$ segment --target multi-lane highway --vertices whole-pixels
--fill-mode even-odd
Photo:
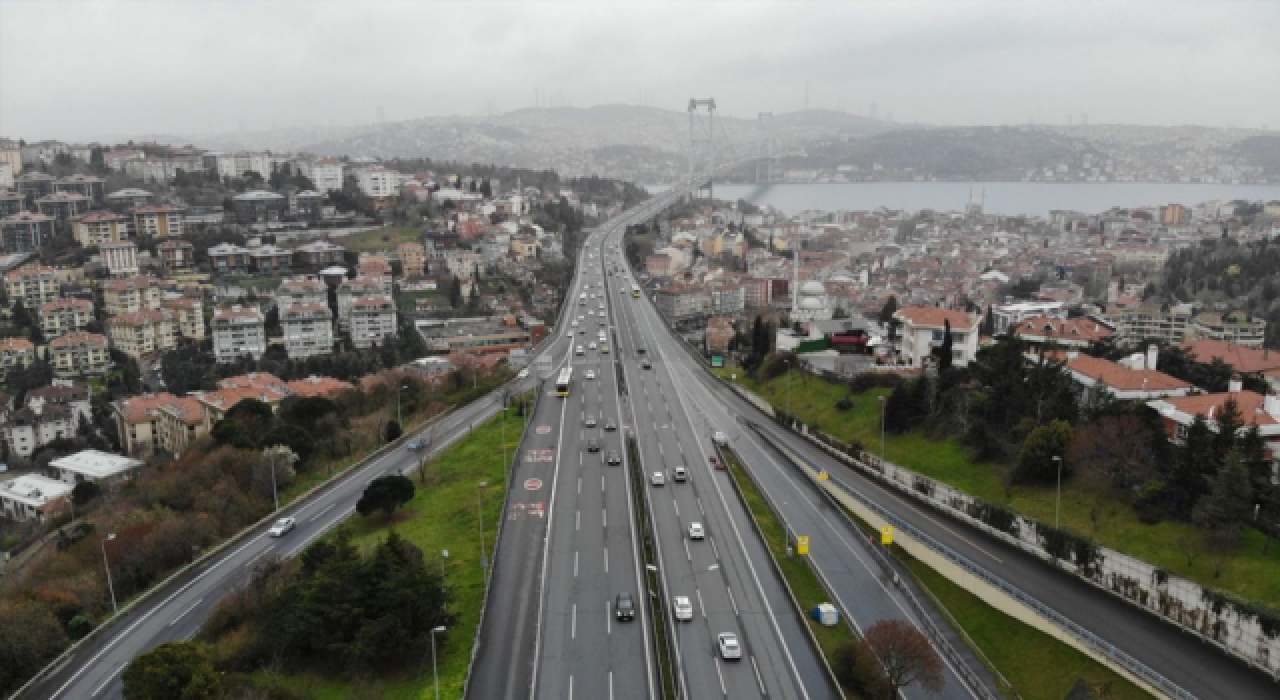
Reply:
[[[406,471],[417,464],[421,454],[397,447],[352,472],[305,501],[283,509],[280,514],[296,518],[296,529],[284,537],[274,539],[266,534],[266,526],[259,527],[225,550],[145,599],[113,624],[111,628],[74,651],[59,667],[35,681],[20,697],[47,700],[104,700],[122,697],[121,672],[133,658],[163,643],[193,638],[216,603],[248,578],[253,566],[267,557],[291,557],[353,513],[356,502],[370,480],[382,474]],[[435,441],[429,450],[440,451],[502,408],[502,389],[449,414],[433,430]],[[530,383],[516,382],[516,388]]]

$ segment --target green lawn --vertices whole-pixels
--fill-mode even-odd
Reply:
[[[392,251],[401,243],[423,243],[423,235],[421,229],[414,227],[393,227],[389,226],[339,237],[331,238],[332,242],[350,251],[359,252]]]
[[[393,529],[423,550],[427,561],[440,565],[442,548],[450,550],[446,565],[446,582],[455,598],[451,607],[459,619],[449,632],[439,637],[438,656],[441,698],[461,698],[484,596],[484,579],[480,563],[478,494],[483,493],[483,520],[486,554],[491,556],[502,511],[504,481],[503,420],[505,420],[506,456],[513,455],[523,434],[523,418],[512,415],[495,417],[449,448],[429,468],[425,487],[416,474],[412,475],[418,488],[414,499],[388,523],[380,516],[365,518],[354,516],[340,527],[357,543],[370,547]],[[259,685],[284,687],[303,697],[327,700],[367,697],[385,698],[389,700],[427,700],[435,697],[429,658],[421,677],[416,677],[416,667],[401,675],[364,683],[331,678],[314,673],[284,674],[262,671],[255,676]],[[490,486],[481,490],[477,484],[486,480]]]
[[[1280,542],[1264,553],[1267,539],[1255,530],[1247,530],[1238,550],[1227,552],[1208,546],[1191,524],[1168,522],[1148,526],[1138,521],[1131,508],[1117,493],[1077,478],[1063,484],[1061,522],[1065,527],[1093,538],[1099,543],[1196,582],[1280,609]],[[918,430],[900,436],[886,435],[887,460],[953,486],[986,501],[1012,506],[1016,511],[1047,523],[1054,523],[1055,494],[1052,488],[1025,486],[1005,487],[1006,466],[973,463],[960,443],[952,437],[934,441]],[[889,389],[875,389],[850,396],[848,386],[798,371],[791,372],[790,411],[806,422],[845,441],[855,440],[871,453],[881,453],[879,396],[888,395]],[[718,371],[725,379],[736,373],[736,381],[782,410],[788,410],[787,374],[764,383],[746,378],[740,368]],[[835,408],[836,401],[849,395],[855,406],[844,413]]]
[[[951,614],[974,643],[1025,700],[1062,700],[1079,678],[1091,683],[1110,683],[1111,699],[1116,700],[1149,700],[1151,696],[1127,680],[1086,655],[1048,635],[1002,613],[917,560],[907,557],[907,565]]]

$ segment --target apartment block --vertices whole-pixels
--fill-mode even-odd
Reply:
[[[386,338],[394,338],[397,334],[396,309],[394,301],[387,295],[375,295],[354,300],[350,307],[350,332],[353,345],[358,348],[367,348],[376,344],[381,346]]]
[[[104,307],[107,314],[117,314],[160,309],[162,296],[160,280],[149,277],[120,278],[102,282]]]
[[[425,245],[418,243],[405,243],[399,245],[397,250],[402,269],[403,277],[420,277],[425,275],[426,265]]]
[[[1224,315],[1204,313],[1195,316],[1191,319],[1187,340],[1204,339],[1222,341],[1249,348],[1259,349],[1263,347],[1267,323],[1264,319],[1248,317],[1241,312]]]
[[[164,238],[179,237],[183,235],[184,229],[186,209],[182,207],[167,205],[149,205],[137,207],[132,210],[134,233],[138,236],[149,236],[155,238]]]
[[[214,312],[212,327],[214,352],[217,362],[224,363],[233,362],[245,355],[251,355],[256,362],[266,350],[266,340],[263,315],[257,309],[234,306],[230,309],[219,309]]]
[[[138,260],[137,245],[130,241],[123,242],[105,243],[100,246],[100,254],[102,263],[112,277],[133,277],[138,275],[140,271]]]
[[[162,299],[161,305],[163,309],[171,313],[178,333],[182,338],[199,341],[204,339],[206,335],[203,311],[203,302],[199,297],[183,297]]]
[[[194,245],[188,241],[171,239],[158,244],[157,251],[166,272],[184,271],[192,269],[195,265]]]
[[[350,328],[350,310],[353,303],[358,299],[382,294],[382,286],[376,281],[358,277],[343,280],[337,290],[337,302],[340,327],[344,330]]]
[[[46,214],[23,211],[0,219],[0,248],[6,253],[34,252],[54,236],[54,219]]]
[[[166,310],[147,310],[116,315],[107,321],[107,333],[112,346],[119,351],[137,360],[152,356],[157,353],[175,349],[177,342],[178,334],[173,314]]]
[[[35,347],[29,340],[18,338],[2,338],[0,342],[0,374],[6,374],[10,369],[30,367],[35,358]]]
[[[45,303],[58,299],[60,295],[60,285],[54,268],[31,263],[10,272],[5,277],[7,295],[11,303],[16,300],[22,300],[26,309],[36,309]]]
[[[327,304],[327,288],[325,284],[317,279],[302,277],[294,277],[282,281],[275,294],[276,303],[282,309],[295,304]]]
[[[82,330],[94,317],[93,303],[84,299],[66,298],[68,299],[57,299],[38,306],[41,331],[48,340],[65,334]]]
[[[48,346],[50,362],[56,375],[60,377],[73,377],[81,375],[99,375],[107,372],[111,364],[107,338],[103,335],[80,331],[66,334],[50,341]]]
[[[72,222],[72,230],[73,236],[77,242],[86,247],[96,246],[123,241],[130,237],[129,219],[115,212],[105,211],[93,211],[76,218]]]
[[[105,181],[97,176],[81,174],[75,174],[55,180],[52,187],[55,193],[64,192],[78,194],[86,197],[95,203],[100,204],[105,200]]]
[[[69,221],[76,217],[88,212],[91,206],[91,200],[87,197],[78,193],[66,192],[54,192],[36,200],[36,207],[39,212],[57,221]]]
[[[112,403],[112,409],[124,450],[127,454],[137,457],[144,457],[161,451],[180,456],[194,440],[205,433],[204,408],[200,401],[193,397],[176,397],[166,392],[126,398]]]
[[[319,303],[297,303],[281,308],[280,317],[287,354],[292,359],[299,359],[319,355],[329,354],[333,351],[334,339],[332,325],[332,313],[327,304]]]

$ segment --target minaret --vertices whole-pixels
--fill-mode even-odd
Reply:
[[[793,257],[792,255],[793,267],[793,277],[791,293],[792,304],[791,311],[791,318],[794,322],[798,315],[798,299],[800,291],[798,280],[798,273],[800,261],[799,256],[799,251],[798,246],[792,247]],[[795,242],[798,244],[798,238]]]

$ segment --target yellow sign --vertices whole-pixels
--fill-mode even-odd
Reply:
[[[797,553],[800,555],[808,555],[809,552],[810,536],[796,536],[797,548]]]
[[[891,526],[885,526],[881,528],[881,544],[887,546],[893,544],[894,528]]]
[[[824,470],[820,470],[818,476],[819,480],[829,480],[829,474]]]

